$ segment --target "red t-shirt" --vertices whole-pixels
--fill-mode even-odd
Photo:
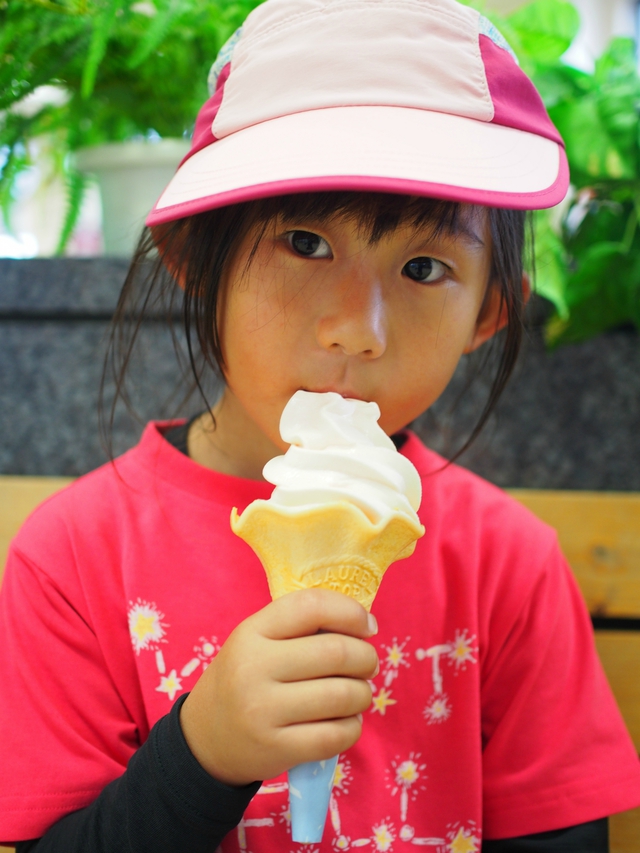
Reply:
[[[446,853],[479,852],[482,838],[513,837],[581,823],[640,805],[640,765],[596,656],[589,617],[551,529],[495,487],[436,456],[411,433],[401,451],[416,465],[424,483],[420,517],[427,530],[412,556],[389,567],[373,607],[381,630],[373,640],[382,663],[360,741],[340,758],[324,840],[312,850],[398,851],[410,843]],[[93,801],[106,784],[123,773],[130,757],[180,694],[191,689],[234,626],[270,601],[265,575],[251,548],[229,531],[230,510],[269,496],[271,485],[218,474],[198,465],[165,442],[157,425],[148,426],[139,445],[118,460],[82,478],[38,508],[13,542],[0,600],[0,742],[3,746],[0,780],[0,840],[38,838],[56,819]],[[265,782],[240,824],[223,842],[223,851],[287,851],[295,849],[287,833],[288,798],[285,777]]]

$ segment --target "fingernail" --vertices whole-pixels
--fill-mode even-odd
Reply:
[[[357,718],[362,726],[363,722],[363,716],[360,712],[360,714],[357,714]]]
[[[369,613],[368,616],[368,624],[369,634],[374,635],[378,633],[378,624],[376,619],[373,614]]]
[[[372,678],[374,678],[379,674],[380,670],[380,665],[379,660],[376,665],[375,670],[372,676]]]

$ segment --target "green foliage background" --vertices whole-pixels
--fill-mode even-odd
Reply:
[[[640,83],[636,45],[632,39],[615,38],[597,62],[593,73],[586,73],[562,63],[561,58],[577,35],[580,23],[577,11],[567,0],[534,0],[504,19],[482,9],[482,3],[469,2],[490,17],[512,45],[524,70],[533,78],[552,119],[565,140],[573,188],[566,202],[556,210],[536,212],[536,291],[553,303],[555,311],[546,328],[547,342],[552,346],[584,340],[610,329],[631,324],[640,329]]]
[[[58,249],[61,254],[76,222],[86,178],[75,169],[68,153],[86,146],[158,134],[162,137],[181,137],[191,133],[198,109],[207,97],[207,74],[221,46],[261,0],[149,0],[143,3],[125,0],[0,0],[0,148],[6,153],[0,173],[0,209],[8,223],[17,174],[29,164],[28,141],[42,134],[49,134],[68,188],[68,211]],[[64,106],[47,106],[31,117],[7,110],[42,84],[60,84],[71,94]]]
[[[207,72],[220,47],[261,0],[152,0],[0,0],[0,148],[5,155],[0,174],[0,206],[7,222],[17,174],[29,164],[27,141],[44,133],[53,139],[59,167],[68,185],[68,213],[58,249],[62,252],[77,218],[86,178],[74,169],[69,152],[85,146],[155,134],[177,137],[190,134],[197,110],[206,97]],[[569,200],[558,209],[536,213],[536,285],[538,292],[553,303],[555,313],[546,327],[550,345],[579,341],[620,325],[640,325],[640,85],[634,41],[615,38],[590,75],[566,65],[560,60],[579,31],[578,13],[568,0],[533,0],[505,18],[486,10],[482,0],[462,0],[482,11],[496,24],[513,47],[524,70],[534,79],[552,119],[565,139],[573,186]],[[31,117],[9,109],[37,87],[46,83],[60,83],[71,95],[66,105],[45,107]]]

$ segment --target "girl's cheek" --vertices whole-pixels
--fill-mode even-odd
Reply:
[[[429,340],[431,348],[450,338],[451,331],[456,329],[462,319],[460,315],[460,307],[456,303],[456,298],[451,288],[434,288],[426,293],[426,298],[422,302],[410,307],[406,315],[406,319],[412,326],[420,328],[424,336]]]

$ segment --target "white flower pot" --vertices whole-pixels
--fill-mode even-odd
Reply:
[[[156,141],[133,141],[107,144],[83,149],[75,153],[78,170],[91,174],[97,179],[102,201],[104,249],[107,256],[131,257],[144,225],[145,219],[190,147],[189,141],[180,139],[163,139]]]

